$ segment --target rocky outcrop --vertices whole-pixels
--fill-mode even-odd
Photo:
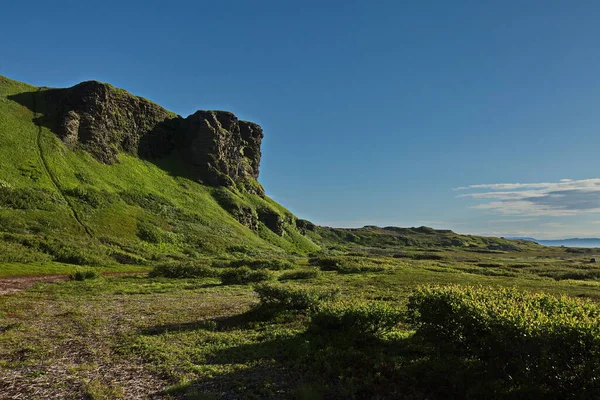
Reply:
[[[173,149],[173,139],[180,118],[160,106],[140,97],[135,96],[106,84],[95,81],[87,81],[70,88],[50,91],[49,95],[54,97],[50,103],[57,107],[54,113],[59,123],[58,134],[68,147],[73,148],[79,146],[93,155],[98,161],[108,164],[117,162],[118,153],[122,152],[149,157],[162,157]]]
[[[210,185],[221,186],[232,186],[234,182],[258,178],[261,154],[260,149],[263,133],[260,126],[251,122],[241,121],[232,113],[225,111],[198,111],[183,121],[184,131],[182,137],[182,153],[186,162],[193,168],[201,179]]]
[[[225,111],[198,111],[185,119],[143,98],[132,95],[125,91],[97,81],[87,81],[67,89],[48,90],[49,102],[55,108],[48,111],[47,119],[53,123],[58,135],[70,149],[81,148],[87,151],[99,161],[106,164],[118,163],[118,154],[122,152],[148,159],[164,158],[174,152],[183,159],[191,177],[203,183],[215,186],[236,186],[251,193],[264,194],[261,187],[257,182],[261,156],[260,148],[263,135],[261,127],[254,123],[240,120],[232,113]]]

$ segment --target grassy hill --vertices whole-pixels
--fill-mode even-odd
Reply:
[[[290,212],[267,197],[230,187],[216,187],[204,185],[187,178],[181,160],[174,154],[151,162],[124,152],[118,153],[118,162],[108,165],[98,161],[85,149],[71,150],[59,139],[45,116],[53,106],[45,95],[47,90],[0,77],[0,239],[0,263],[26,263],[30,272],[47,272],[62,269],[51,262],[113,267],[123,264],[142,265],[164,259],[188,259],[229,255],[302,254],[318,250],[319,246],[303,235],[294,225],[295,218]],[[260,209],[285,220],[281,232],[275,233],[259,220],[253,230],[234,218],[240,210],[255,214]]]
[[[267,196],[256,180],[260,148],[255,146],[248,157],[241,157],[242,167],[251,171],[235,182],[219,170],[205,180],[196,179],[194,169],[183,150],[163,151],[172,136],[183,135],[180,128],[174,135],[169,128],[187,121],[155,104],[109,85],[96,82],[86,82],[69,89],[53,89],[33,86],[0,76],[0,264],[0,274],[59,272],[71,268],[65,265],[89,265],[106,269],[132,269],[170,260],[182,261],[218,257],[304,255],[315,251],[381,249],[396,250],[430,248],[434,246],[457,249],[514,250],[536,246],[530,243],[459,235],[449,231],[435,231],[429,228],[383,228],[369,227],[348,230],[320,227],[299,219]],[[238,120],[229,112],[199,112],[188,118],[213,118],[219,126]],[[73,109],[98,114],[88,116],[86,136],[73,139],[70,125],[83,126],[85,119],[72,118]],[[151,142],[150,150],[137,150],[135,143],[143,144],[146,137]],[[227,160],[217,160],[227,173]],[[149,131],[145,137],[140,137],[139,130]],[[224,127],[217,134],[231,134]],[[65,118],[64,103],[70,107]],[[143,157],[145,153],[159,154],[152,157]],[[210,147],[212,142],[201,142]],[[219,180],[230,184],[219,185]]]

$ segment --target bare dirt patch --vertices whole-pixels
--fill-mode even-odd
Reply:
[[[4,295],[16,292],[22,291],[40,282],[45,283],[54,283],[67,280],[69,275],[43,275],[41,276],[29,276],[6,278],[0,278],[0,295]]]

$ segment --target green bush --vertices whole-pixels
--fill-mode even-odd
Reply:
[[[137,237],[149,243],[158,244],[162,242],[163,238],[160,230],[151,224],[147,222],[138,222],[137,227],[137,231],[136,233]]]
[[[280,281],[289,280],[308,279],[317,278],[319,275],[319,271],[315,269],[305,269],[303,270],[289,271],[284,273],[278,278]]]
[[[20,243],[16,242],[0,241],[0,262],[14,262],[23,263],[46,262],[51,260],[51,257],[47,254],[37,251]]]
[[[94,279],[98,278],[100,276],[98,272],[93,270],[79,270],[74,273],[69,275],[69,280],[82,281],[87,280]]]
[[[228,262],[218,262],[213,265],[216,267],[223,267],[230,268],[247,267],[253,270],[257,270],[264,269],[277,271],[282,270],[287,270],[295,268],[295,265],[289,261],[277,259],[241,259]]]
[[[18,188],[14,189],[7,187],[2,187],[0,190],[0,208],[5,208],[25,210],[34,210],[36,209],[50,211],[56,210],[58,205],[65,203],[59,193],[50,191],[42,188]]]
[[[390,331],[405,319],[405,313],[401,310],[388,304],[376,302],[352,301],[340,302],[329,303],[319,309],[311,318],[311,329],[318,331],[333,331],[338,334],[353,337],[364,337],[382,334]]]
[[[242,284],[265,281],[272,279],[272,273],[267,270],[262,269],[256,271],[244,266],[245,267],[234,268],[230,268],[223,271],[220,275],[221,280],[223,284]]]
[[[261,306],[265,307],[285,310],[306,311],[315,311],[322,302],[332,300],[338,295],[339,290],[320,291],[312,289],[294,288],[280,284],[262,284],[254,286],[254,290],[258,295]]]
[[[68,189],[64,191],[65,195],[72,197],[76,199],[80,202],[85,204],[93,208],[99,208],[108,205],[114,201],[114,196],[109,193],[105,191],[99,191],[95,189],[90,187],[79,186],[74,188]]]
[[[313,265],[319,266],[322,271],[336,271],[340,273],[348,273],[379,272],[386,268],[382,265],[374,262],[368,258],[358,257],[316,257],[309,260],[310,264]]]
[[[444,257],[440,255],[436,254],[420,253],[422,254],[417,253],[412,255],[412,259],[419,260],[442,260]]]
[[[597,398],[600,394],[600,384],[597,378],[600,368],[600,307],[596,304],[572,298],[526,293],[512,289],[482,288],[447,286],[418,288],[409,299],[409,317],[418,330],[419,335],[430,340],[439,347],[463,354],[467,357],[478,359],[493,379],[501,379],[515,387],[536,389],[549,394],[562,396],[574,393],[582,394],[584,398]]]
[[[219,277],[219,271],[205,265],[190,263],[166,263],[155,266],[149,274],[149,277],[185,278],[194,278],[215,277]]]
[[[44,252],[51,255],[53,260],[56,261],[69,264],[84,265],[99,265],[106,264],[106,260],[103,259],[101,253],[102,250],[94,246],[87,242],[64,242],[60,240],[56,240],[50,239],[50,240],[28,243],[33,247],[35,247]]]

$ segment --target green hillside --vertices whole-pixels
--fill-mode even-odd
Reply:
[[[261,154],[262,129],[254,123],[239,120],[231,113],[223,111],[198,111],[185,119],[147,100],[100,82],[88,81],[66,89],[39,88],[0,76],[0,276],[71,271],[73,264],[109,269],[132,270],[148,268],[159,262],[182,262],[211,258],[302,256],[317,252],[356,251],[387,254],[436,248],[448,251],[523,251],[538,246],[528,242],[460,235],[450,231],[437,231],[430,228],[376,228],[344,229],[321,227],[296,217],[267,196],[257,180]]]
[[[48,90],[0,77],[0,236],[0,262],[26,264],[31,272],[45,272],[61,269],[60,265],[52,266],[52,262],[112,267],[120,264],[141,265],[160,260],[223,256],[258,255],[292,253],[300,254],[318,250],[318,246],[301,234],[294,224],[295,218],[290,212],[267,197],[236,187],[214,187],[200,184],[186,177],[185,167],[175,153],[154,161],[144,160],[126,152],[118,152],[118,162],[110,165],[98,161],[86,150],[79,148],[70,150],[52,128],[58,123],[51,118]],[[281,231],[276,233],[259,220],[252,229],[239,222],[239,214],[267,213],[284,222]]]

